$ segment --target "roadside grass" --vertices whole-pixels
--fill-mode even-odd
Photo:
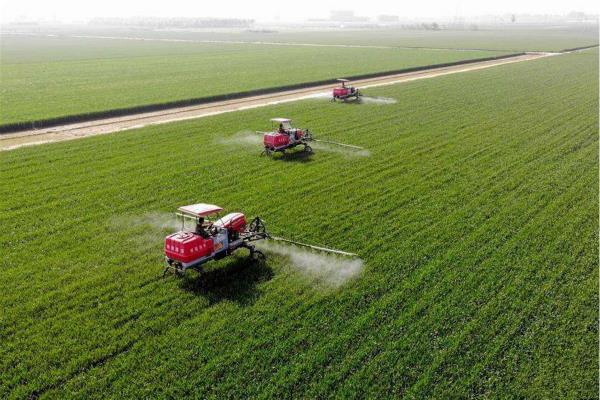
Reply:
[[[0,234],[2,294],[0,298],[0,397],[157,397],[390,398],[508,397],[523,398],[595,398],[598,385],[598,51],[594,50],[368,90],[369,95],[396,98],[397,104],[355,106],[312,100],[0,153]],[[163,225],[150,225],[148,215],[163,215],[180,205],[204,201],[265,218],[273,234],[359,253],[366,266],[360,277],[339,288],[324,288],[297,273],[285,257],[270,255],[265,266],[249,265],[242,255],[213,264],[205,277],[161,278]],[[222,140],[244,130],[267,129],[269,117],[286,116],[324,138],[366,147],[371,155],[364,158],[319,150],[308,162],[261,158],[259,146]]]

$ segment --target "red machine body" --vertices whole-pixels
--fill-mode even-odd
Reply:
[[[165,254],[168,258],[185,263],[190,263],[197,259],[211,255],[214,251],[214,246],[212,238],[206,239],[196,233],[187,231],[180,231],[167,236],[165,239]]]
[[[275,149],[283,146],[287,146],[290,142],[289,135],[277,132],[269,132],[264,134],[263,138],[263,142],[264,146]]]
[[[345,97],[349,95],[351,93],[351,89],[347,87],[337,87],[333,89],[333,96],[337,98]]]
[[[246,219],[244,214],[240,213],[230,213],[216,221],[214,225],[221,227],[233,232],[242,233],[246,229],[247,223]]]
[[[287,146],[293,141],[299,141],[304,137],[305,133],[302,129],[293,128],[287,130],[283,133],[278,131],[265,133],[263,137],[263,144],[270,147],[274,149],[281,147]]]

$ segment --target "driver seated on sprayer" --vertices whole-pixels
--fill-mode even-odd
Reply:
[[[210,237],[210,236],[209,232],[207,232],[204,226],[204,218],[200,217],[197,222],[195,232],[199,235],[206,239]]]
[[[279,124],[278,133],[282,134],[286,134],[289,138],[291,144],[292,143],[296,142],[296,138],[294,130],[292,130],[286,131],[282,123]]]

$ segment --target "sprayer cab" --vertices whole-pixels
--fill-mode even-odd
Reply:
[[[336,80],[341,83],[333,89],[332,101],[340,100],[345,101],[352,99],[358,100],[361,95],[359,89],[349,84],[350,80],[341,78]]]
[[[214,259],[219,259],[231,254],[239,248],[247,248],[253,258],[264,258],[261,252],[255,249],[249,242],[269,237],[262,221],[257,217],[248,225],[244,213],[230,213],[220,218],[221,207],[203,203],[199,203],[186,206],[179,207],[175,217],[181,220],[181,230],[169,235],[165,239],[164,251],[165,255],[165,272],[172,269],[177,273],[182,274],[189,268],[199,269],[201,265]]]

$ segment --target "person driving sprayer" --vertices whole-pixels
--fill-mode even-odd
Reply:
[[[279,125],[278,132],[282,134],[285,134],[286,132],[283,126],[283,123],[280,123]]]
[[[197,222],[195,232],[204,238],[207,238],[211,235],[205,230],[204,223],[204,218],[200,217]]]

